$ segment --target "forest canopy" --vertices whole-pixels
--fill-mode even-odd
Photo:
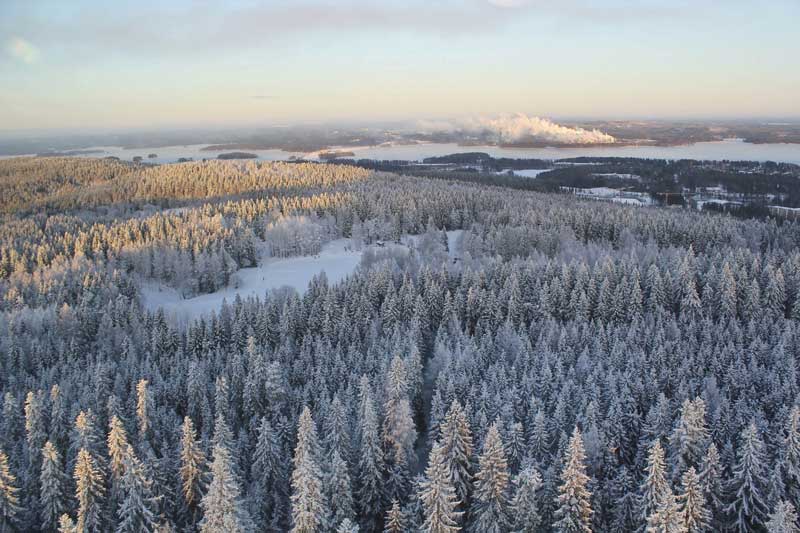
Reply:
[[[464,180],[401,175],[347,165],[228,160],[145,166],[101,159],[50,157],[0,161],[0,531],[92,531],[492,532],[797,531],[800,500],[800,415],[797,362],[800,349],[800,226],[793,221],[736,218],[688,209],[638,208]],[[142,304],[142,287],[156,282],[192,297],[230,286],[237,272],[271,258],[313,255],[334,238],[364,245],[362,264],[337,284],[320,273],[304,291],[278,290],[227,302],[213,312],[185,324]],[[403,256],[382,246],[411,236],[414,243]]]

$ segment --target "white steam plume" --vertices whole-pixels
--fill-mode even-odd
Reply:
[[[606,144],[613,143],[617,140],[612,136],[595,129],[589,130],[583,128],[563,126],[555,123],[548,119],[518,113],[513,115],[505,115],[495,118],[480,117],[449,121],[424,121],[417,124],[420,130],[430,132],[459,132],[467,134],[488,136],[499,143],[511,143],[528,141],[539,142],[552,142],[562,144]]]

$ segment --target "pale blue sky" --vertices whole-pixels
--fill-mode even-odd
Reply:
[[[270,124],[301,121],[346,119],[369,120],[452,117],[521,112],[553,117],[619,118],[642,117],[800,117],[800,40],[797,36],[800,7],[798,0],[607,0],[402,0],[297,0],[216,2],[207,0],[112,2],[89,0],[0,0],[0,129],[134,127],[224,124]]]

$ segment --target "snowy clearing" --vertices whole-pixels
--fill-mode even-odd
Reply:
[[[596,173],[591,176],[600,177],[607,177],[637,181],[641,181],[641,177],[637,175],[628,173]]]
[[[364,250],[377,245],[364,246],[361,250],[353,250],[351,239],[344,238],[332,241],[324,245],[319,255],[284,258],[263,258],[259,266],[237,270],[235,276],[237,283],[213,293],[202,294],[191,298],[184,298],[176,289],[157,283],[150,282],[141,284],[142,302],[148,310],[155,311],[162,307],[168,317],[181,321],[190,321],[219,310],[225,299],[231,304],[238,294],[243,299],[254,296],[263,297],[267,291],[284,287],[292,287],[300,293],[304,293],[312,279],[324,271],[329,282],[334,283],[341,281],[354,271],[359,264]],[[447,231],[449,254],[450,259],[460,258],[461,239],[462,230]],[[405,235],[402,240],[404,245],[416,247],[419,236]]]
[[[737,201],[733,201],[724,199],[719,199],[714,198],[710,199],[703,199],[696,202],[698,210],[703,210],[704,206],[708,204],[718,205],[722,206],[729,205],[742,205],[742,203]]]
[[[350,249],[351,243],[350,239],[339,239],[325,244],[319,255],[287,258],[265,258],[258,267],[241,269],[236,272],[237,284],[216,292],[185,299],[174,289],[158,284],[149,283],[142,286],[142,296],[145,307],[150,310],[164,309],[166,314],[180,320],[185,319],[190,320],[212,311],[218,311],[224,299],[231,303],[238,293],[243,299],[252,296],[263,296],[267,291],[287,286],[295,289],[299,292],[304,292],[313,277],[324,271],[330,282],[338,282],[353,272],[360,261],[362,252]]]
[[[540,174],[553,170],[551,167],[546,169],[531,169],[513,170],[513,175],[531,178],[536,178]]]

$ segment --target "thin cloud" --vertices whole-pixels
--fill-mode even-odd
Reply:
[[[258,100],[271,100],[277,98],[276,96],[272,95],[255,95],[251,96],[251,99]]]
[[[10,57],[18,61],[28,64],[32,64],[39,60],[40,54],[38,48],[28,41],[18,36],[14,36],[8,40],[6,47],[6,51]]]
[[[487,0],[489,4],[490,4],[496,7],[505,8],[515,8],[522,7],[528,4],[530,0]]]
[[[178,54],[210,49],[214,51],[260,47],[287,42],[286,36],[296,37],[300,33],[331,32],[411,32],[448,38],[462,36],[471,38],[478,33],[491,34],[518,20],[522,13],[533,17],[568,20],[571,25],[583,21],[617,25],[630,21],[674,19],[685,16],[688,0],[611,0],[598,6],[593,0],[562,0],[557,3],[546,0],[475,0],[467,2],[448,0],[422,4],[412,1],[406,4],[368,2],[364,0],[301,0],[290,3],[249,3],[221,10],[201,9],[196,5],[177,7],[146,3],[134,12],[109,13],[77,9],[68,18],[44,19],[32,13],[17,18],[12,25],[0,19],[0,30],[14,27],[35,33],[38,42],[61,47],[78,47],[81,53],[117,52],[136,54]],[[696,0],[696,4],[703,5],[713,0]]]
[[[156,53],[160,55],[207,49],[218,50],[260,46],[284,42],[283,36],[323,31],[340,32],[410,31],[422,34],[474,36],[476,32],[490,33],[513,20],[512,10],[494,9],[483,0],[459,6],[453,2],[436,3],[427,6],[386,4],[349,0],[334,3],[321,0],[307,0],[289,4],[256,3],[233,7],[220,11],[191,8],[176,8],[148,5],[134,13],[102,14],[89,10],[76,12],[74,17],[49,20],[39,18],[32,14],[18,20],[18,24],[37,33],[38,38],[62,47],[79,47],[83,52],[112,51],[138,53]]]

